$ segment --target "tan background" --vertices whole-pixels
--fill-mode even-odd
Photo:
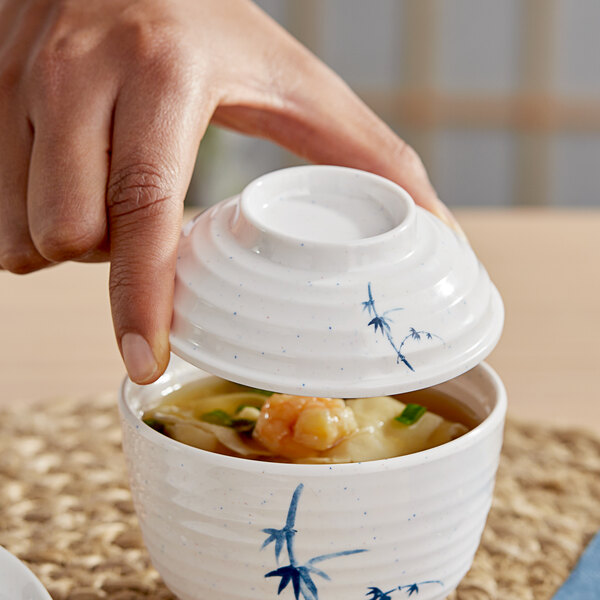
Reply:
[[[600,211],[561,211],[554,209],[463,210],[457,213],[473,245],[504,297],[507,315],[504,336],[490,360],[508,386],[511,413],[515,416],[568,426],[575,425],[600,430],[600,266]],[[114,341],[107,296],[107,265],[82,265],[72,263],[23,277],[0,272],[0,403],[27,402],[67,395],[84,396],[117,389],[124,372]]]
[[[600,38],[598,31],[600,4],[597,0],[348,0],[257,0],[258,4],[345,79],[366,103],[419,152],[442,199],[450,206],[600,206],[600,60]],[[257,175],[299,162],[296,157],[268,143],[214,128],[205,140],[188,200],[205,206],[235,193]]]

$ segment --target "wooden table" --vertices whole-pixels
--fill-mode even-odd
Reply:
[[[511,415],[523,419],[533,419],[562,426],[580,426],[600,430],[600,211],[563,211],[547,209],[482,210],[455,211],[475,249],[504,298],[507,316],[503,338],[489,360],[500,373],[508,389]],[[83,265],[71,263],[23,277],[0,272],[0,403],[27,402],[67,395],[84,396],[107,390],[116,390],[124,373],[113,337],[107,294],[107,265]]]

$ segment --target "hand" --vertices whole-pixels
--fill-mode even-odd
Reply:
[[[453,218],[437,198],[418,156],[366,107],[332,71],[248,0],[0,0],[0,267],[15,273],[26,273],[64,261],[111,260],[110,294],[115,332],[130,378],[139,383],[151,383],[165,370],[169,357],[168,335],[171,317],[175,260],[185,192],[188,187],[199,143],[210,120],[248,134],[269,138],[311,161],[355,167],[378,173],[403,185],[418,203],[447,221]]]

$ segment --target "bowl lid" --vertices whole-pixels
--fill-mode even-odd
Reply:
[[[262,389],[308,396],[358,397],[407,392],[437,384],[464,373],[484,359],[497,343],[502,329],[504,312],[500,295],[468,243],[428,211],[417,206],[405,190],[383,177],[348,168],[328,166],[303,166],[272,172],[250,183],[240,195],[215,205],[184,226],[179,246],[171,337],[172,350],[191,364],[227,379]]]

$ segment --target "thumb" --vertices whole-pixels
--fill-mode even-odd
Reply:
[[[164,372],[169,360],[169,332],[171,320],[177,248],[182,218],[185,193],[190,180],[197,148],[208,117],[202,118],[198,103],[182,94],[180,86],[174,85],[171,94],[168,85],[139,81],[120,94],[115,109],[111,164],[107,192],[111,266],[109,286],[114,329],[130,379],[142,385],[154,381]]]

